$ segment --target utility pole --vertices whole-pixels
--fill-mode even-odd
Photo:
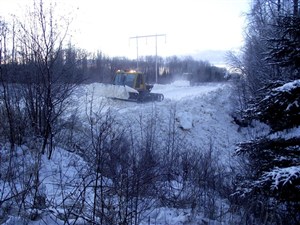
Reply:
[[[139,57],[138,50],[138,39],[141,38],[148,38],[155,37],[155,75],[156,83],[158,82],[158,78],[157,69],[158,71],[157,64],[157,38],[163,36],[165,37],[165,41],[166,39],[166,34],[156,34],[154,35],[150,35],[138,36],[130,37],[130,39],[136,39],[136,43],[137,59],[137,70],[138,68]]]

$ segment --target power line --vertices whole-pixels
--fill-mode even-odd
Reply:
[[[143,38],[155,37],[155,71],[156,83],[158,82],[157,65],[157,38],[160,37],[164,36],[166,41],[166,34],[156,34],[152,35],[148,35],[138,36],[130,37],[130,39],[136,39],[136,45],[137,57],[136,61],[137,59],[137,70],[138,68],[139,57],[138,50],[138,39]]]

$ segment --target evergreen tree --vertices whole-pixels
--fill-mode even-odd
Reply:
[[[299,129],[300,123],[300,75],[299,71],[300,27],[298,11],[298,1],[285,1],[283,6],[282,1],[265,1],[255,0],[250,17],[253,22],[250,27],[250,34],[247,38],[244,55],[245,75],[247,84],[250,90],[251,96],[248,96],[249,107],[244,112],[244,121],[258,120],[270,126],[270,134],[239,144],[236,152],[244,161],[245,171],[240,173],[238,177],[238,182],[235,194],[250,211],[251,216],[247,218],[247,223],[252,215],[256,218],[254,223],[275,224],[299,224],[300,220],[299,212],[300,208],[300,135]]]

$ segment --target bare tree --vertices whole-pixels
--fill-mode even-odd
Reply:
[[[17,37],[21,47],[20,50],[22,58],[22,66],[27,72],[25,74],[26,78],[23,87],[26,110],[29,117],[30,123],[34,134],[43,138],[43,142],[40,150],[44,153],[48,146],[48,158],[51,158],[53,147],[53,140],[57,132],[56,125],[60,117],[63,113],[68,103],[68,99],[77,83],[75,79],[66,81],[65,76],[67,75],[67,71],[71,69],[69,64],[65,67],[61,67],[61,55],[65,38],[68,31],[68,22],[64,18],[55,18],[55,11],[54,6],[50,5],[50,8],[47,8],[42,0],[38,1],[34,1],[34,7],[27,22],[19,21],[20,33]],[[58,19],[61,21],[66,21],[65,27],[58,23]]]

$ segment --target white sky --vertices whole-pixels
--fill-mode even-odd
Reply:
[[[243,29],[245,25],[243,13],[246,13],[249,9],[249,0],[56,0],[58,7],[62,14],[73,17],[72,28],[73,35],[72,41],[76,46],[87,50],[93,52],[100,50],[107,55],[112,56],[124,56],[132,58],[136,58],[136,40],[128,38],[135,36],[158,34],[166,34],[166,38],[162,37],[158,37],[158,55],[164,56],[177,55],[192,55],[199,51],[212,50],[230,50],[238,48],[242,45],[243,37]],[[8,14],[24,14],[25,4],[32,4],[32,0],[0,0],[0,16],[6,18]],[[155,55],[155,38],[139,39],[139,55]]]

